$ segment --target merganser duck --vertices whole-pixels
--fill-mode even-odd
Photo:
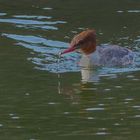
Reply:
[[[84,31],[83,31],[74,37],[71,42],[69,48],[61,52],[61,55],[64,54],[79,50],[83,54],[80,62],[80,66],[86,67],[97,66],[105,66],[109,67],[118,66],[122,67],[123,66],[127,66],[133,64],[135,57],[135,53],[131,50],[127,48],[118,46],[119,45],[104,45],[96,46],[96,34],[95,30],[89,29]]]

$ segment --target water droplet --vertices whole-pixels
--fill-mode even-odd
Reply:
[[[121,125],[118,123],[113,124],[116,126],[117,126]]]
[[[23,127],[20,126],[15,127],[19,129]]]
[[[71,38],[68,36],[63,37],[66,39],[67,39]]]
[[[110,133],[104,132],[97,132],[96,135],[106,135]]]
[[[128,27],[125,26],[122,28],[126,29]]]
[[[140,108],[140,106],[133,106],[133,108]]]
[[[104,106],[104,104],[97,104],[100,106]]]
[[[104,89],[104,91],[110,91],[112,89]]]
[[[115,86],[115,88],[119,88],[118,89],[122,88],[122,86]]]
[[[135,81],[139,81],[139,79],[135,78],[131,80]]]
[[[116,12],[120,13],[123,13],[125,11],[120,10]]]
[[[29,96],[31,94],[29,93],[25,93],[26,96]]]
[[[88,111],[100,111],[105,109],[103,108],[88,108],[84,110]]]
[[[70,112],[64,112],[65,115],[70,114]]]
[[[126,98],[125,101],[132,101],[134,99],[130,98]]]
[[[99,35],[103,35],[102,31],[101,33],[100,31]]]
[[[135,115],[134,118],[140,118],[140,115]]]
[[[93,117],[87,117],[88,120],[93,120],[95,118]]]
[[[76,31],[70,31],[75,34],[78,32]]]
[[[4,126],[2,125],[4,124],[0,124],[0,127]]]
[[[134,78],[134,76],[132,75],[128,75],[127,78]]]
[[[54,8],[48,7],[45,7],[41,9],[45,10],[52,10]]]
[[[13,119],[16,119],[14,120],[21,118],[17,116],[10,117]]]
[[[10,113],[9,116],[14,116],[16,114]]]
[[[57,103],[53,102],[49,102],[48,104],[51,105],[55,105]]]

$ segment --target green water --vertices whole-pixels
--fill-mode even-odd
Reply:
[[[68,43],[75,34],[87,28],[95,28],[96,30],[99,44],[111,43],[121,45],[126,47],[140,39],[140,4],[139,0],[118,0],[114,1],[110,0],[61,0],[21,0],[16,0],[12,1],[8,0],[0,0],[0,140],[69,140],[73,139],[78,140],[139,140],[140,122],[140,71],[122,72],[113,77],[102,77],[98,83],[93,83],[85,85],[81,85],[81,76],[80,71],[77,65],[77,60],[79,60],[79,55],[75,53],[64,56],[60,62],[59,68],[57,62],[59,51],[68,47]]]

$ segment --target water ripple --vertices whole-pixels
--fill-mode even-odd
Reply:
[[[40,20],[46,19],[50,19],[53,17],[49,16],[43,16],[39,15],[41,16],[31,15],[14,15],[13,17],[15,18],[8,18],[10,19],[2,18],[0,19],[0,23],[4,23],[15,24],[13,25],[19,28],[30,29],[36,29],[51,30],[58,30],[58,27],[53,26],[59,24],[64,24],[68,22],[64,21],[42,21]],[[0,16],[5,15],[5,13],[0,13]]]
[[[129,10],[126,12],[131,13],[140,13],[140,10]]]
[[[36,65],[35,67],[36,69],[45,70],[55,73],[61,72],[59,73],[68,72],[72,72],[79,71],[79,67],[77,63],[80,58],[80,57],[77,53],[76,55],[73,53],[62,57],[58,65],[58,54],[60,51],[60,50],[68,47],[68,43],[60,41],[46,39],[41,37],[34,36],[28,35],[24,35],[8,34],[4,33],[1,35],[12,39],[14,39],[17,43],[15,44],[19,46],[23,46],[23,47],[31,50],[36,53],[35,55],[27,59],[29,60]]]
[[[38,20],[43,19],[51,19],[53,17],[49,16],[42,16],[38,15],[40,16],[32,15],[15,15],[12,17],[18,18],[31,19],[40,19]],[[0,15],[1,15],[1,14],[0,13]]]
[[[101,111],[106,109],[104,108],[88,108],[84,110],[88,111]]]
[[[0,22],[3,23],[9,23],[20,24],[23,25],[21,24],[28,25],[50,25],[63,24],[67,22],[63,21],[45,21],[31,20],[21,19],[12,18],[8,19],[0,19]]]
[[[119,10],[116,12],[121,13],[127,12],[130,13],[140,13],[140,10],[126,10],[128,11],[123,10]]]
[[[45,10],[52,10],[54,8],[48,7],[45,7],[41,9]]]
[[[0,13],[0,16],[4,16],[8,14],[6,13]]]
[[[25,42],[31,44],[29,43],[36,44],[40,44],[53,47],[56,46],[54,47],[63,48],[61,47],[66,48],[68,45],[69,44],[61,41],[59,41],[51,40],[36,36],[28,35],[24,35],[10,34],[3,33],[2,36],[6,36],[7,37],[15,40],[19,42],[20,41]],[[32,47],[32,50],[34,47],[36,46]],[[27,49],[29,47],[28,45]]]
[[[50,30],[58,30],[58,28],[53,26],[43,25],[45,26],[40,25],[36,25],[38,26],[34,25],[28,26],[30,25],[26,26],[28,25],[17,25],[15,26],[19,28],[30,29],[37,29]]]

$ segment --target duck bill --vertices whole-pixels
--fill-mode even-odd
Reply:
[[[71,47],[61,52],[61,55],[64,54],[72,52],[76,50],[76,48],[75,47]]]

